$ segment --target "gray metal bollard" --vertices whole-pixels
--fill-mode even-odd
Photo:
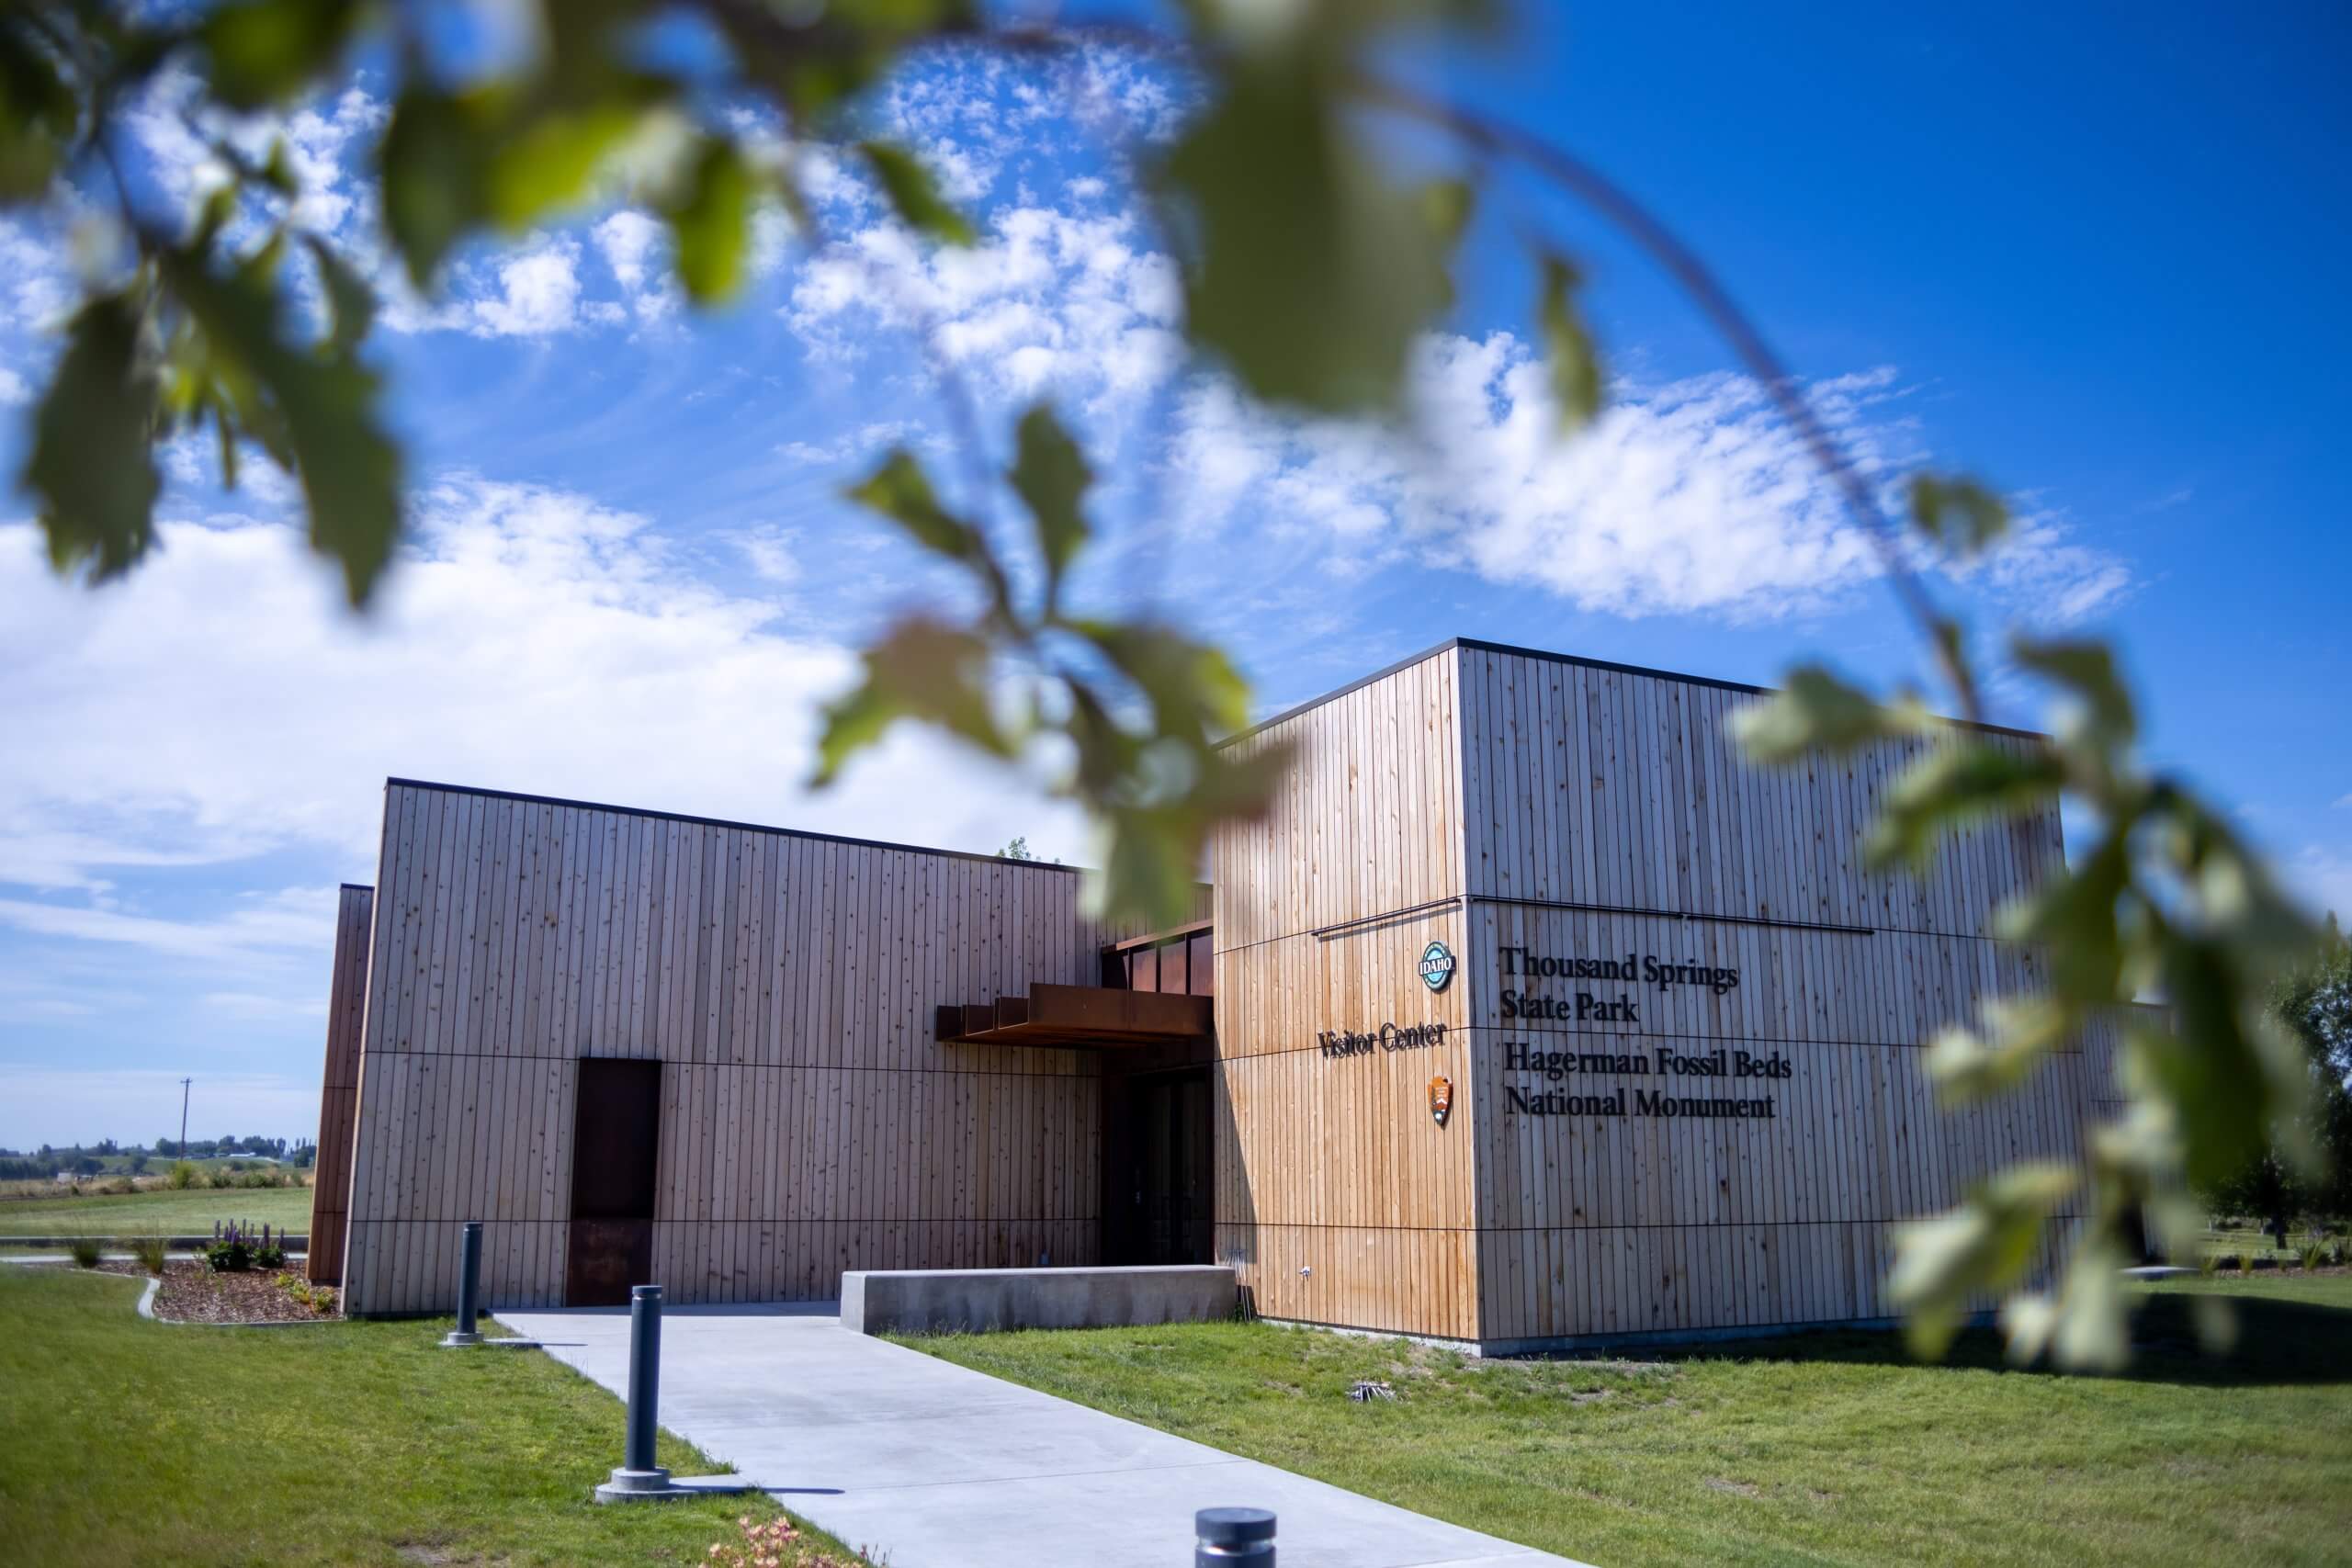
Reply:
[[[1250,1507],[1219,1507],[1198,1510],[1195,1516],[1196,1542],[1193,1568],[1276,1568],[1276,1515],[1271,1510]]]
[[[687,1489],[673,1485],[669,1471],[655,1464],[658,1406],[660,1337],[662,1290],[659,1285],[640,1285],[632,1288],[625,1461],[595,1492],[599,1501],[619,1501],[692,1495]]]
[[[636,1472],[655,1472],[661,1326],[662,1291],[659,1285],[639,1285],[632,1290],[630,1354],[625,1455],[625,1468]]]
[[[479,1345],[483,1341],[477,1328],[479,1307],[479,1286],[483,1227],[480,1222],[466,1222],[462,1227],[457,1327],[441,1341],[443,1347],[460,1347]]]

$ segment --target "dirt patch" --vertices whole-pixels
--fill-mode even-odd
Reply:
[[[341,1315],[339,1294],[334,1310],[322,1314],[278,1283],[279,1271],[216,1272],[201,1262],[175,1262],[167,1265],[153,1305],[157,1317],[171,1321],[196,1323],[305,1322],[336,1318]]]
[[[1762,1496],[1762,1489],[1751,1483],[1718,1477],[1705,1478],[1703,1484],[1711,1490],[1750,1498]]]

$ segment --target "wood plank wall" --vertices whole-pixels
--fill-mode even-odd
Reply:
[[[485,1220],[485,1288],[492,1304],[554,1304],[563,1290],[575,1062],[583,1055],[653,1056],[665,1062],[654,1273],[677,1302],[815,1298],[833,1295],[842,1269],[1090,1262],[1099,1235],[1100,1070],[1089,1053],[935,1043],[933,1008],[1023,993],[1034,981],[1095,984],[1107,931],[1080,915],[1080,875],[1068,869],[396,782],[388,786],[349,1226],[346,1306],[359,1314],[445,1311],[452,1298],[458,1224]]]
[[[1418,977],[1418,956],[1433,938],[1462,953],[1467,933],[1460,908],[1394,915],[1460,894],[1464,879],[1454,655],[1448,649],[1234,742],[1248,754],[1287,743],[1296,755],[1267,818],[1223,830],[1213,844],[1217,1034],[1216,1258],[1233,1265],[1261,1314],[1288,1319],[1472,1338],[1478,1335],[1473,1183],[1476,1131],[1466,1038],[1467,989],[1458,982],[1434,997]],[[1319,1052],[1318,1030],[1376,1031],[1382,1023],[1448,1025],[1442,1045],[1333,1058]],[[1442,1074],[1454,1084],[1454,1109],[1442,1128],[1427,1111],[1428,1081]]]
[[[1990,937],[1992,912],[2063,861],[2057,815],[1958,834],[1926,877],[1868,873],[1858,848],[1863,829],[1916,749],[1892,746],[1784,771],[1748,767],[1724,736],[1724,719],[1754,695],[1708,683],[1465,646],[1461,651],[1473,1068],[1481,1099],[1477,1193],[1482,1339],[1498,1345],[1617,1333],[1768,1326],[1884,1316],[1889,1223],[1949,1205],[1973,1179],[2021,1156],[2073,1156],[2095,1088],[2081,1047],[2059,1054],[2018,1097],[1962,1115],[1940,1112],[1920,1066],[1924,1043],[1944,1024],[1972,1018],[1981,998],[2038,988],[2040,955]],[[1527,1114],[1505,1100],[1506,1086],[1599,1097],[1638,1093],[1772,1100],[1770,1118]],[[1645,957],[1738,971],[1736,988],[1506,975],[1521,949],[1564,957]],[[1503,1016],[1505,988],[1559,998],[1633,998],[1639,1021]],[[1718,1078],[1657,1072],[1660,1053],[1702,1059],[1719,1050],[1787,1061],[1789,1077]],[[1511,1049],[1634,1057],[1654,1071],[1548,1074],[1511,1067]],[[1542,907],[1551,900],[1663,913],[1641,916]],[[1995,733],[1993,744],[2023,750],[2032,739]]]
[[[2109,1057],[2064,1052],[2017,1102],[1957,1118],[1938,1111],[1918,1069],[1921,1043],[1982,998],[2038,985],[2037,955],[1989,938],[1990,911],[2061,861],[2057,818],[1962,834],[1927,877],[1866,874],[1858,850],[1861,830],[1907,758],[1899,749],[1781,773],[1749,769],[1723,737],[1724,718],[1754,694],[1719,684],[1461,643],[1240,738],[1245,751],[1287,742],[1299,757],[1267,819],[1224,832],[1214,846],[1220,1100],[1217,1244],[1269,1316],[1479,1340],[1494,1348],[1585,1336],[1881,1317],[1886,1223],[1943,1204],[1996,1159],[2071,1152]],[[1576,1053],[1783,1055],[1792,1076],[1719,1087],[1704,1078],[1511,1072],[1510,1046]],[[1503,947],[1564,955],[1650,955],[1740,971],[1737,988],[1525,982],[1501,975]],[[1771,1119],[1536,1116],[1513,1108],[1505,1089],[1602,1092],[1774,1098]],[[1634,991],[1639,1023],[1503,1018],[1502,989]],[[1393,1021],[1449,1023],[1444,1047],[1331,1060],[1316,1051],[1316,1031]],[[1460,968],[1447,994],[1427,995],[1414,963],[1432,936],[1453,947]],[[1428,1079],[1451,1077],[1455,1108],[1442,1131],[1426,1113]]]
[[[328,1010],[322,1106],[313,1173],[313,1200],[306,1268],[311,1282],[340,1285],[348,1206],[370,941],[373,889],[346,883],[340,891]]]

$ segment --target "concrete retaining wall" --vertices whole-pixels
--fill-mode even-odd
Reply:
[[[1227,1266],[845,1271],[841,1278],[841,1320],[843,1327],[867,1334],[1116,1326],[1227,1319],[1237,1311],[1235,1273]]]

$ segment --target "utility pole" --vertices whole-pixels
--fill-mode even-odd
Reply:
[[[181,1135],[175,1155],[176,1158],[186,1158],[187,1117],[189,1088],[192,1082],[191,1078],[183,1077],[183,1115],[181,1126]]]

